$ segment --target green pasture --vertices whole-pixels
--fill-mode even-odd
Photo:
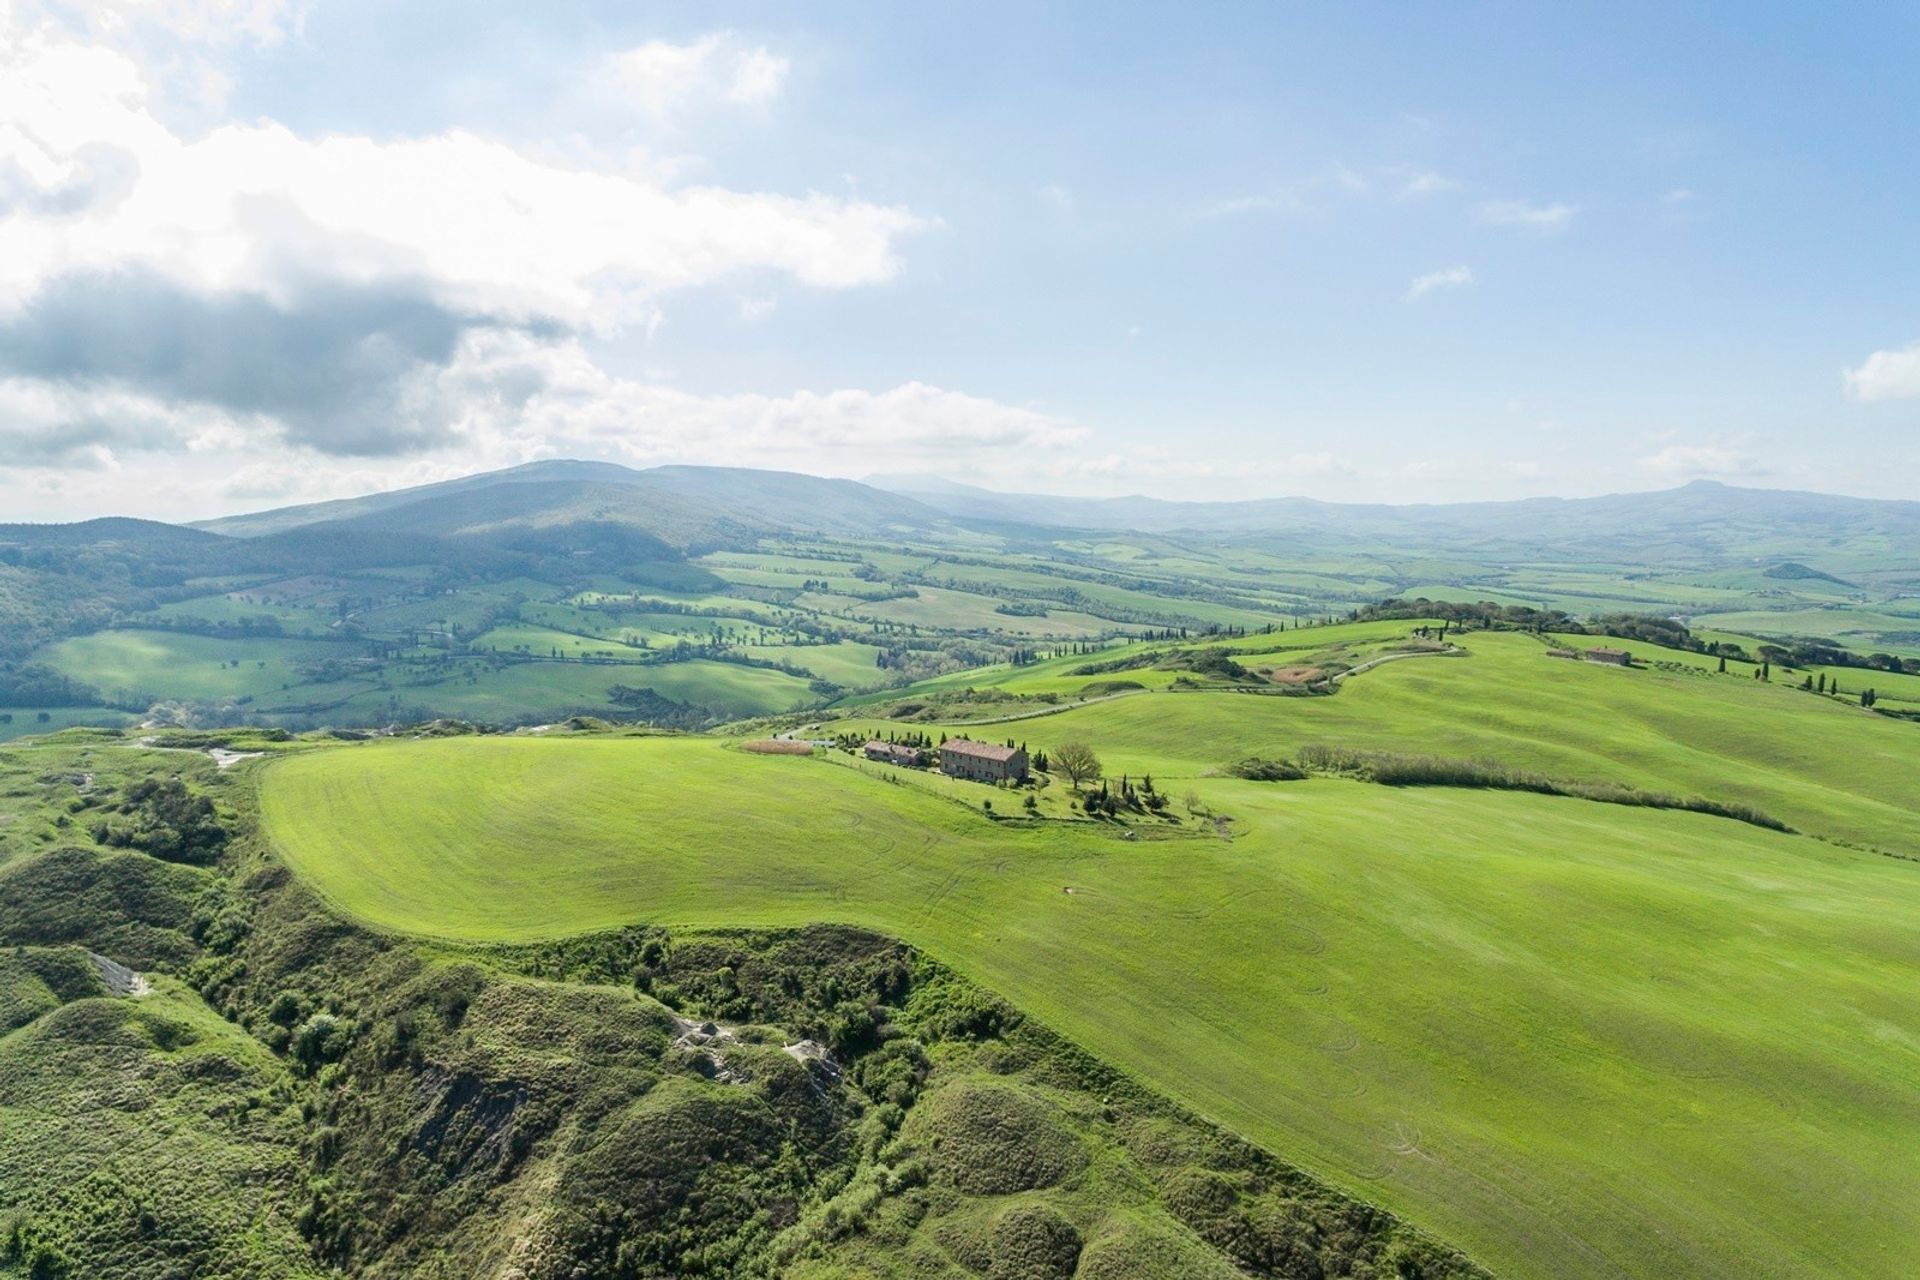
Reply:
[[[277,693],[285,683],[301,683],[300,665],[327,658],[353,658],[363,655],[364,647],[353,643],[265,637],[227,638],[154,630],[114,629],[61,640],[34,653],[33,658],[74,679],[88,683],[111,699],[139,701],[170,699],[214,700]]]
[[[711,739],[451,739],[326,749],[278,760],[260,774],[263,815],[284,858],[333,904],[380,929],[446,938],[518,941],[647,920],[703,927],[845,921],[897,934],[978,979],[1104,1058],[1213,1118],[1462,1246],[1500,1273],[1518,1276],[1888,1276],[1906,1267],[1920,1204],[1920,946],[1920,866],[1708,817],[1511,793],[1378,787],[1332,780],[1274,785],[1201,778],[1190,784],[1239,834],[1125,841],[1088,824],[994,824],[972,807],[816,759],[750,756]],[[1469,660],[1392,663],[1329,700],[1154,694],[1106,705],[1149,710],[1166,761],[1244,755],[1279,723],[1242,721],[1249,709],[1364,708],[1363,686],[1405,708],[1410,741],[1442,730],[1420,685],[1462,679]],[[1595,723],[1641,705],[1592,690],[1659,677],[1536,661],[1581,688]],[[1805,722],[1827,709],[1777,690],[1754,706],[1792,705]],[[1639,723],[1648,767],[1674,767],[1653,728]],[[1689,677],[1685,692],[1736,685]]]
[[[133,714],[100,707],[0,707],[0,743],[22,737],[48,733],[71,727],[123,727],[134,722],[136,718]],[[39,718],[43,714],[49,717],[44,722]]]
[[[591,636],[534,625],[511,624],[492,629],[474,638],[469,645],[473,650],[483,652],[526,652],[538,657],[580,658],[589,657],[625,662],[646,662],[653,656],[647,650],[625,644],[615,638]],[[649,633],[649,642],[660,641],[670,645],[673,638]]]
[[[1920,609],[1908,613],[1909,601],[1895,606],[1872,606],[1714,612],[1698,615],[1693,621],[1706,628],[1766,638],[1799,637],[1826,639],[1864,652],[1882,650],[1908,656],[1920,655]]]
[[[540,661],[513,663],[494,670],[483,667],[399,667],[387,688],[365,691],[321,718],[346,723],[406,717],[405,712],[430,709],[434,716],[509,722],[557,716],[583,710],[618,715],[609,695],[613,685],[652,688],[663,697],[715,710],[730,718],[766,715],[804,705],[815,699],[805,680],[782,672],[706,660],[669,663],[621,664]]]
[[[236,625],[254,623],[269,619],[280,627],[285,634],[297,636],[328,635],[338,618],[334,611],[311,609],[297,606],[247,602],[243,593],[204,596],[163,604],[150,613],[136,616],[136,621],[151,619],[174,625],[187,621],[218,625]]]
[[[1010,635],[1092,637],[1116,630],[1116,624],[1088,613],[1049,606],[1047,616],[1015,616],[996,612],[997,606],[1008,602],[966,592],[934,587],[915,587],[916,596],[874,602],[814,593],[801,597],[802,602],[819,601],[817,607],[863,620],[873,620],[934,630],[971,631],[994,631]],[[1177,612],[1169,601],[1167,613]]]
[[[848,688],[870,688],[884,681],[890,673],[876,666],[876,659],[881,650],[876,646],[854,642],[842,642],[837,644],[741,645],[736,650],[747,656],[767,661],[791,663],[817,676]]]
[[[1805,832],[1920,856],[1920,726],[1873,715],[1841,700],[1822,699],[1747,675],[1683,674],[1550,659],[1545,644],[1526,634],[1477,632],[1463,638],[1466,656],[1410,658],[1388,662],[1345,682],[1333,697],[1287,697],[1234,692],[1167,692],[1115,699],[1021,722],[1021,734],[1040,747],[1077,739],[1093,744],[1109,770],[1189,778],[1251,754],[1283,759],[1309,743],[1492,760],[1569,779],[1617,782],[1753,805]],[[1635,644],[1637,658],[1706,663],[1705,657]],[[1345,628],[1325,628],[1322,641]]]
[[[1799,667],[1773,666],[1771,674],[1772,684],[1797,691],[1803,678],[1825,676],[1830,684],[1842,691],[1837,701],[1855,706],[1863,689],[1874,688],[1884,706],[1920,704],[1920,675],[1858,667],[1816,664]],[[1645,647],[1643,656],[1656,661],[1675,661],[1704,670],[1717,670],[1720,659],[1714,655]],[[1759,642],[1755,637],[1724,633],[1694,632],[1697,638],[1707,641],[1721,640],[1741,644],[1751,655]],[[1727,660],[1728,672],[1752,679],[1756,663]],[[1593,637],[1560,637],[1567,645],[1577,648],[1582,640],[1591,647]],[[1634,641],[1616,641],[1632,649]]]

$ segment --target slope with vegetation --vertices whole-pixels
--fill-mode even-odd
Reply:
[[[898,935],[1005,995],[1135,1077],[1464,1244],[1499,1272],[1566,1275],[1874,1275],[1913,1213],[1914,1063],[1877,1029],[1912,1024],[1912,939],[1895,924],[1920,906],[1912,864],[1709,816],[1497,791],[1195,778],[1196,810],[1119,828],[1099,821],[998,820],[918,788],[804,759],[747,755],[707,741],[477,739],[323,752],[279,763],[264,774],[266,819],[291,865],[339,907],[384,929],[455,939],[532,940],[639,919],[705,927],[844,921]],[[1334,706],[1353,692],[1314,702],[1164,693],[1167,707]],[[474,777],[487,779],[485,821],[463,799]]]
[[[118,1280],[178,1274],[283,1280],[345,1275],[426,1277],[907,1276],[924,1277],[1483,1276],[1466,1258],[1118,1076],[1015,1009],[897,942],[839,927],[717,933],[640,927],[514,946],[417,945],[346,923],[276,865],[257,839],[250,778],[218,771],[198,747],[304,750],[283,737],[165,735],[156,750],[96,732],[0,753],[0,1167],[0,1275]]]

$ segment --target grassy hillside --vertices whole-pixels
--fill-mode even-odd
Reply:
[[[335,905],[380,928],[448,938],[526,940],[640,920],[707,925],[850,921],[902,936],[1033,1011],[1089,1049],[1240,1132],[1398,1209],[1510,1275],[1882,1276],[1907,1247],[1905,1225],[1920,1213],[1920,1063],[1911,1050],[1920,1016],[1910,979],[1920,948],[1903,922],[1920,909],[1914,866],[1713,818],[1527,795],[1385,788],[1332,780],[1279,785],[1208,779],[1193,784],[1238,836],[1219,840],[1211,822],[1170,822],[1163,837],[1127,841],[1092,823],[1003,824],[936,797],[814,760],[749,756],[709,740],[487,740],[335,749],[278,761],[261,776],[264,818],[285,858]],[[1367,706],[1363,682],[1327,700],[1163,693],[1104,705],[1159,717],[1135,723],[1139,763],[1195,764],[1249,746],[1285,716]],[[1444,680],[1464,662],[1395,663],[1366,681]],[[1686,758],[1642,726],[1643,751],[1653,766]],[[1587,680],[1646,681],[1647,673],[1574,669],[1588,702]]]
[[[0,752],[0,1276],[32,1280],[131,1280],[202,1275],[247,1280],[661,1277],[681,1275],[1126,1280],[1306,1274],[1475,1280],[1486,1274],[1454,1251],[1120,1078],[1023,1014],[892,940],[839,928],[713,933],[634,929],[511,947],[456,947],[382,939],[337,918],[261,851],[248,780],[217,768],[201,748],[215,742],[268,752],[302,749],[284,735],[163,733],[164,750],[94,731]],[[186,816],[201,837],[190,849],[156,837]],[[149,805],[156,786],[193,806]]]
[[[1628,670],[1547,658],[1545,643],[1526,634],[1476,632],[1459,641],[1466,655],[1391,661],[1345,683],[1336,697],[1282,698],[1206,692],[1166,693],[1115,699],[1022,722],[1019,735],[1039,747],[1079,738],[1095,745],[1110,771],[1187,778],[1247,756],[1287,758],[1309,743],[1495,760],[1564,778],[1622,782],[1750,804],[1806,832],[1920,857],[1920,773],[1912,765],[1920,737],[1913,725],[1872,715],[1844,702],[1810,697],[1782,683],[1761,684],[1740,663],[1722,677],[1703,656],[1634,645],[1641,659],[1672,665]],[[1371,643],[1402,624],[1371,623],[1286,634],[1308,656],[1337,648],[1342,638]],[[1055,687],[1058,663],[1008,674],[1007,689]],[[1872,673],[1852,672],[1846,678],[1854,688],[1872,683]],[[1256,651],[1277,638],[1252,636],[1241,646]],[[1142,678],[1126,671],[1091,679]],[[850,729],[885,723],[855,720]]]

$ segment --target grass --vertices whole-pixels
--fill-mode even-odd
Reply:
[[[302,682],[301,664],[331,657],[354,658],[365,652],[362,646],[314,640],[270,638],[218,638],[192,634],[131,629],[102,631],[58,642],[35,654],[35,660],[96,688],[109,698],[122,701],[151,701],[163,698],[218,699],[277,693],[283,684]]]
[[[1617,783],[1753,806],[1803,831],[1920,857],[1920,771],[1914,768],[1920,729],[1847,705],[1739,674],[1713,675],[1705,658],[1633,644],[1638,660],[1671,659],[1694,671],[1632,670],[1548,659],[1539,640],[1517,633],[1474,633],[1464,638],[1468,656],[1391,662],[1350,680],[1333,697],[1275,698],[1229,693],[1156,693],[1116,699],[1022,722],[1018,732],[1038,748],[1078,738],[1094,745],[1110,772],[1151,773],[1158,779],[1193,777],[1249,755],[1285,759],[1310,744],[1488,760],[1569,780]],[[1320,630],[1323,642],[1345,628]],[[868,721],[836,727],[855,732]]]
[[[433,715],[503,721],[564,714],[584,708],[613,711],[609,690],[616,685],[651,688],[666,698],[714,709],[731,718],[770,714],[808,703],[813,697],[805,680],[782,672],[708,660],[643,665],[534,661],[460,675],[429,684],[411,684],[397,677],[390,688],[360,694],[327,715],[346,721],[384,715],[421,719]]]
[[[67,707],[25,708],[10,707],[0,709],[0,742],[32,735],[44,734],[75,726],[119,727],[133,723],[136,717],[127,713],[99,707]],[[49,718],[43,722],[39,718],[43,713]]]
[[[341,748],[280,759],[261,774],[263,816],[287,862],[338,907],[384,930],[478,941],[528,940],[642,920],[689,925],[866,924],[925,948],[1123,1068],[1236,1130],[1462,1246],[1501,1273],[1567,1276],[1879,1276],[1902,1267],[1920,1199],[1920,1008],[1913,989],[1920,868],[1718,819],[1523,794],[1373,787],[1330,779],[1280,785],[1207,778],[1194,784],[1216,812],[1233,814],[1240,838],[1122,841],[1084,825],[1001,826],[935,796],[813,760],[751,756],[709,739],[457,739]],[[1364,705],[1364,682],[1443,679],[1461,662],[1410,663],[1383,668],[1332,700],[1158,694],[1107,705],[1147,705],[1176,752],[1219,759],[1215,747],[1182,743],[1168,713],[1209,707],[1224,738],[1247,708]],[[1649,673],[1595,671],[1577,676],[1649,682]]]

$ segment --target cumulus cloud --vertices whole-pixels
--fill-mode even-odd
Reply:
[[[1474,283],[1474,277],[1470,267],[1462,264],[1416,276],[1411,282],[1407,294],[1408,300],[1417,299],[1432,291],[1462,287]]]
[[[424,282],[446,306],[579,323],[612,323],[643,309],[648,295],[754,269],[787,273],[812,286],[843,287],[886,281],[899,269],[898,240],[927,224],[907,210],[814,194],[796,197],[703,187],[671,190],[625,175],[560,167],[531,158],[502,143],[459,132],[391,140],[340,135],[310,140],[272,122],[221,127],[193,140],[174,135],[146,109],[144,82],[132,61],[110,51],[28,37],[0,54],[0,169],[14,198],[0,216],[9,251],[0,261],[0,307],[29,296],[57,275],[140,267],[170,276],[189,287],[286,295],[292,277],[322,273],[359,284],[407,277]]]
[[[837,474],[1047,463],[1083,454],[1089,430],[1057,415],[919,382],[768,394],[699,394],[605,369],[592,355],[604,342],[657,325],[679,291],[712,287],[737,300],[743,319],[764,318],[792,284],[830,291],[883,284],[900,272],[902,242],[934,223],[906,209],[852,198],[743,192],[530,153],[459,130],[415,137],[305,136],[269,119],[183,130],[155,104],[151,70],[127,47],[44,22],[10,26],[0,0],[0,468],[15,506],[43,500],[46,515],[86,507],[191,517],[249,502],[342,496],[562,455],[630,463],[751,463]],[[645,45],[617,61],[640,110],[680,111],[705,100],[751,106],[777,98],[789,70],[785,59],[724,33],[685,45]],[[259,2],[258,41],[299,10]],[[196,28],[191,6],[159,1],[183,34]]]
[[[1768,469],[1758,458],[1729,448],[1714,446],[1691,446],[1674,444],[1637,460],[1636,465],[1640,470],[1651,475],[1672,479],[1757,477],[1768,474]]]
[[[682,44],[656,40],[609,55],[601,72],[603,90],[631,104],[654,119],[667,119],[688,108],[720,102],[741,106],[761,106],[780,96],[790,69],[790,60],[761,45],[747,45],[735,33],[722,31]]]
[[[1901,348],[1874,352],[1858,367],[1842,371],[1846,393],[1854,399],[1867,402],[1920,397],[1920,340]]]
[[[484,454],[502,458],[538,449],[638,463],[755,458],[776,466],[783,461],[813,469],[854,465],[881,455],[928,462],[981,450],[1061,450],[1085,441],[1087,429],[1047,414],[913,381],[882,392],[850,389],[772,396],[761,394],[699,395],[649,382],[617,377],[600,368],[577,341],[552,342],[517,333],[478,330],[464,338],[458,357],[432,375],[435,397],[464,408],[450,428]]]
[[[658,323],[663,298],[677,290],[773,275],[825,290],[882,284],[900,270],[900,241],[930,223],[903,208],[829,196],[750,193],[709,186],[672,189],[653,179],[550,162],[467,132],[384,139],[343,135],[308,138],[267,119],[184,136],[155,115],[143,67],[127,52],[76,40],[50,24],[9,27],[0,8],[0,374],[47,413],[64,408],[77,451],[163,448],[216,421],[322,454],[385,457],[434,450],[460,440],[471,409],[452,394],[463,385],[495,407],[524,405],[538,387],[498,376],[475,388],[461,364],[484,333],[536,348]],[[779,90],[785,61],[716,36],[683,49],[732,101],[760,102]],[[15,429],[1,463],[57,460],[44,412],[36,436]],[[111,432],[86,415],[114,397],[146,429]],[[190,28],[192,5],[160,6]],[[199,8],[242,16],[239,2]],[[260,15],[295,11],[261,3]]]
[[[1481,205],[1479,212],[1480,221],[1489,225],[1511,227],[1544,232],[1552,232],[1564,229],[1576,214],[1577,207],[1568,203],[1535,204],[1524,201],[1493,201]]]

